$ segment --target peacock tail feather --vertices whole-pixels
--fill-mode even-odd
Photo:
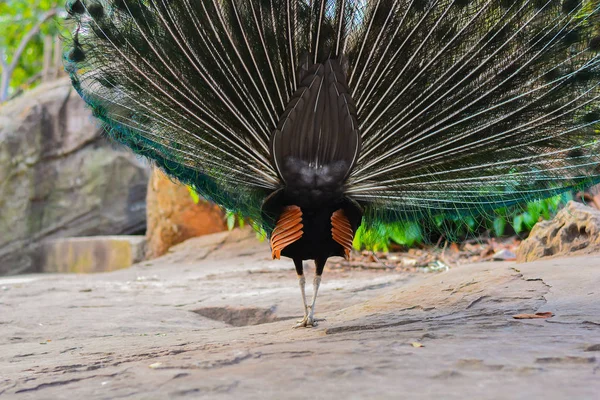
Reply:
[[[366,224],[398,220],[433,221],[438,214],[473,215],[504,206],[547,197],[600,181],[599,125],[600,121],[600,0],[82,0],[70,1],[66,8],[77,24],[64,60],[74,86],[106,128],[110,137],[153,161],[173,177],[195,188],[203,197],[260,221],[262,201],[285,183],[273,157],[272,136],[281,130],[281,119],[289,116],[288,106],[304,83],[303,65],[321,65],[335,58],[346,75],[335,86],[347,110],[341,116],[360,136],[350,149],[360,149],[344,182],[343,193],[363,206]]]

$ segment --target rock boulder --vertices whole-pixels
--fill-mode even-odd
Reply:
[[[158,169],[154,169],[148,185],[147,204],[147,219],[148,223],[147,236],[147,258],[154,258],[165,254],[170,247],[190,238],[223,231],[227,229],[223,212],[214,204],[201,200],[196,205],[187,187],[177,182],[173,181]]]
[[[517,251],[517,262],[528,262],[547,257],[581,254],[586,254],[600,251],[600,211],[582,204],[571,201],[558,213],[554,219],[536,224],[527,239],[521,243]]]
[[[0,110],[0,275],[33,272],[39,270],[38,251],[43,240],[65,237],[141,233],[145,227],[145,200],[149,169],[145,162],[127,150],[117,148],[106,140],[83,102],[67,80],[60,80],[42,86],[2,106]]]

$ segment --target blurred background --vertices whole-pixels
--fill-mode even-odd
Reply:
[[[228,229],[225,214],[216,207],[192,195],[188,189],[172,182],[160,173],[154,173],[148,162],[107,141],[76,92],[72,88],[63,68],[63,38],[68,37],[70,28],[62,1],[41,0],[17,1],[10,0],[0,3],[0,61],[1,80],[0,103],[0,276],[34,272],[92,272],[123,267],[144,258],[161,255],[173,244],[191,237]]]
[[[9,0],[0,3],[0,244],[0,276],[37,272],[95,272],[123,268],[140,261],[165,254],[171,246],[191,237],[227,230],[247,223],[242,216],[229,213],[201,199],[188,188],[173,182],[143,159],[107,141],[63,72],[63,38],[68,37],[70,28],[61,1],[43,0]],[[451,219],[440,217],[436,222],[437,227],[425,229],[416,222],[384,225],[369,229],[361,228],[354,239],[355,253],[349,262],[333,261],[357,266],[382,265],[386,268],[445,268],[456,263],[515,258],[516,248],[538,222],[552,217],[570,200],[582,201],[598,209],[600,202],[599,189],[589,188],[586,192],[570,193],[516,207],[499,209],[486,215]],[[257,232],[257,240],[264,240],[264,234]],[[402,254],[411,254],[407,261]]]

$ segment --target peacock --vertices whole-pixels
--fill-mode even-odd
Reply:
[[[296,327],[316,326],[315,303],[325,264],[329,256],[349,257],[356,229],[394,221],[418,221],[425,225],[440,215],[474,215],[600,182],[600,56],[600,0],[69,0],[65,8],[75,25],[63,58],[74,87],[113,140],[150,159],[170,176],[194,188],[203,197],[252,219],[267,232],[273,259],[292,258],[299,280],[305,318]],[[316,268],[312,301],[307,304],[303,260],[314,260]]]

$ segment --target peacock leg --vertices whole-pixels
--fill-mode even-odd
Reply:
[[[304,315],[303,319],[297,321],[296,328],[306,326],[306,322],[308,317],[308,307],[306,302],[305,285],[306,281],[305,277],[303,273],[303,265],[301,260],[294,259],[295,266],[298,277],[300,289],[301,290],[302,302],[304,309]]]
[[[307,307],[309,310],[305,315],[304,319],[298,322],[297,327],[314,327],[318,325],[318,320],[314,316],[315,305],[318,292],[320,286],[322,273],[325,265],[326,259],[324,260],[315,260],[316,268],[316,273],[313,282],[313,295],[311,305]],[[305,302],[305,297],[303,294],[303,299]]]
[[[311,306],[309,306],[310,309],[306,323],[306,326],[317,326],[317,321],[314,317],[314,314],[315,306],[318,290],[320,286],[321,279],[321,275],[315,275],[313,282],[313,290],[314,290],[312,299]]]

